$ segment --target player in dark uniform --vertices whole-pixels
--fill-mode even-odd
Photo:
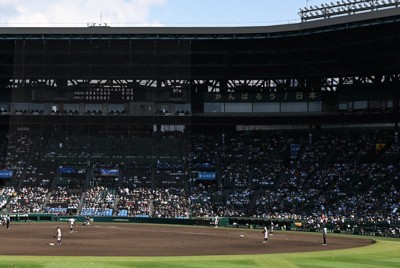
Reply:
[[[10,229],[10,217],[8,214],[5,219],[6,228],[9,229]]]
[[[88,215],[85,219],[85,221],[84,225],[89,226],[90,225],[90,221],[91,221],[89,216]]]

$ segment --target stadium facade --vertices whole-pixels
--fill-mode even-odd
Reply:
[[[82,28],[0,28],[0,122],[3,130],[1,147],[3,158],[4,177],[10,179],[4,185],[11,184],[17,189],[29,184],[30,169],[39,169],[41,174],[53,174],[51,178],[35,183],[51,190],[59,186],[68,186],[69,196],[82,194],[85,190],[97,185],[117,187],[115,183],[129,177],[136,186],[154,188],[170,185],[192,188],[194,171],[200,181],[216,181],[224,187],[212,197],[216,203],[224,204],[226,196],[221,190],[235,190],[234,179],[227,179],[217,170],[224,164],[209,159],[212,154],[203,151],[213,148],[212,141],[200,146],[192,139],[192,135],[200,132],[217,133],[224,144],[224,134],[240,130],[305,129],[311,132],[323,128],[342,126],[387,127],[393,132],[397,131],[399,121],[400,51],[398,47],[400,40],[400,8],[389,9],[294,24],[263,27],[145,28],[124,28],[101,26]]]
[[[284,119],[286,123],[310,123],[318,125],[327,122],[385,122],[396,123],[397,117],[399,72],[398,32],[399,8],[384,10],[322,20],[280,26],[260,27],[211,28],[125,28],[103,27],[71,28],[1,28],[1,105],[3,122],[13,121],[17,113],[22,111],[21,119],[38,111],[41,116],[28,116],[30,122],[42,122],[42,116],[53,114],[51,108],[59,112],[73,112],[72,120],[80,120],[89,111],[99,112],[97,120],[101,121],[112,111],[125,114],[123,118],[114,116],[111,121],[120,123],[135,117],[135,121],[149,122],[148,116],[160,123],[177,122],[184,124],[231,124],[280,123]],[[183,111],[191,117],[153,118],[159,111],[173,116]],[[369,114],[347,115],[347,111],[377,112],[379,116]],[[59,117],[45,117],[49,120],[60,121]]]

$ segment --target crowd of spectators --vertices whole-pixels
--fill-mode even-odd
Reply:
[[[225,142],[216,135],[211,152],[215,157],[213,161],[219,163],[218,169],[223,187],[215,187],[214,192],[224,190],[225,200],[222,206],[202,201],[206,205],[197,210],[199,202],[195,203],[192,215],[210,215],[217,213],[221,216],[263,217],[281,219],[293,219],[317,223],[320,215],[325,214],[327,219],[339,225],[346,220],[356,220],[362,222],[377,222],[391,220],[399,220],[400,215],[398,211],[399,197],[399,143],[395,141],[394,132],[389,132],[343,133],[339,131],[318,135],[285,133],[271,136],[267,133],[242,133],[231,138],[225,137]],[[294,143],[302,145],[297,157],[291,158],[290,145]],[[201,198],[202,192],[194,191],[193,198],[208,201],[212,195],[207,188],[205,198]],[[209,211],[204,212],[206,206]],[[383,148],[377,149],[383,144]]]
[[[81,211],[81,215],[86,216],[112,216],[114,208],[116,196],[109,188],[101,186],[97,186],[89,189],[83,194],[83,201]]]
[[[158,188],[153,191],[153,196],[152,200],[153,210],[152,216],[158,218],[190,218],[190,211],[189,213],[190,208],[189,199],[186,194],[184,189],[176,188],[166,188],[162,189]]]
[[[148,148],[147,162],[140,162],[139,158],[129,161],[94,162],[85,171],[92,173],[81,183],[82,187],[70,192],[66,186],[57,185],[55,166],[40,164],[37,154],[31,154],[34,138],[23,132],[8,136],[8,151],[2,166],[15,172],[12,188],[3,187],[0,201],[2,206],[10,211],[65,213],[70,209],[86,216],[122,216],[172,218],[207,217],[221,216],[302,220],[310,224],[317,224],[322,214],[340,229],[347,220],[365,223],[396,221],[400,219],[399,205],[400,201],[400,145],[393,131],[353,131],[338,130],[312,133],[306,132],[284,131],[222,132],[192,134],[186,142],[177,141],[185,138],[181,133],[153,138],[139,138],[135,142],[144,141],[148,147],[154,145],[161,159],[152,159],[156,153]],[[101,137],[84,142],[78,137],[65,138],[64,143],[56,142],[54,136],[44,152],[39,154],[48,157],[53,150],[55,155],[70,152],[77,162],[86,154],[85,147],[91,147],[90,155],[99,155],[91,145],[99,146]],[[119,149],[124,138],[117,138],[107,145],[114,152]],[[203,172],[216,174],[215,179],[203,180],[197,175]],[[100,169],[117,170],[115,174],[101,174]],[[184,145],[188,148],[183,157],[182,149]],[[72,144],[74,150],[69,150],[68,144]],[[140,149],[142,145],[131,143]],[[298,145],[295,153],[292,145]],[[172,150],[181,150],[178,154]],[[81,153],[76,152],[81,146]],[[51,162],[58,161],[53,157]]]
[[[194,183],[191,188],[190,203],[191,214],[197,217],[214,217],[219,212],[217,207],[222,206],[223,202],[222,194],[222,190],[218,190],[218,185],[211,183],[200,182]]]
[[[23,187],[19,189],[18,193],[11,197],[8,201],[8,206],[9,204],[8,210],[14,213],[38,213],[44,211],[44,206],[46,203],[49,191],[48,188],[38,187]]]
[[[1,209],[6,208],[7,204],[8,204],[8,200],[15,196],[16,194],[14,187],[13,187],[7,186],[9,187],[0,188],[0,207]]]
[[[131,189],[129,188],[119,188],[119,198],[117,206],[118,210],[118,216],[122,216],[145,217],[150,217],[150,208],[152,193],[150,189],[137,187]]]
[[[74,193],[68,192],[68,188],[65,186],[57,186],[50,192],[50,196],[48,197],[47,204],[45,211],[49,212],[54,211],[55,214],[67,214],[68,210],[76,210],[79,208],[80,204],[80,195],[76,193]]]

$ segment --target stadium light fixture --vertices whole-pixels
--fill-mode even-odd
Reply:
[[[300,9],[299,15],[303,21],[315,19],[328,18],[345,14],[347,13],[349,15],[368,10],[372,11],[381,8],[395,7],[398,8],[400,3],[400,0],[339,0],[335,2],[330,2],[330,6],[328,3],[322,3],[319,7],[315,4],[314,6],[310,5],[309,8]]]

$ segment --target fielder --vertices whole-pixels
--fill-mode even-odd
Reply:
[[[68,220],[70,223],[70,231],[72,234],[73,231],[74,226],[75,228],[75,221],[77,221],[73,218],[71,218]]]
[[[263,243],[268,243],[268,229],[265,225],[263,228],[263,231],[262,231],[264,235]]]
[[[270,235],[273,236],[274,226],[274,224],[271,220],[270,229]]]
[[[57,246],[61,246],[61,236],[62,238],[61,230],[59,226],[57,226],[57,231],[55,235],[53,236],[56,237],[56,244]]]
[[[217,214],[214,219],[214,227],[217,228],[218,228],[219,224],[219,218]]]

